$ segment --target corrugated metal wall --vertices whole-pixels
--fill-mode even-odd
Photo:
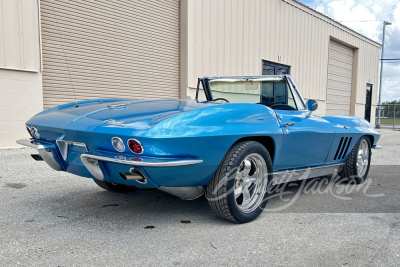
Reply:
[[[0,68],[7,69],[39,72],[40,68],[40,64],[39,49],[40,51],[39,38],[38,8],[35,0],[0,0]]]
[[[17,147],[16,140],[28,137],[25,123],[33,116],[43,110],[43,102],[40,63],[39,9],[36,0],[0,0],[0,148]]]
[[[352,48],[346,46],[332,40],[330,41],[329,48],[328,75],[326,107],[326,115],[350,115],[351,111],[350,109],[351,105],[352,87],[353,65],[353,56],[354,52]]]
[[[327,90],[327,73],[329,46],[331,38],[338,39],[356,48],[358,55],[358,60],[354,66],[357,74],[353,88],[356,92],[356,98],[354,102],[365,104],[365,91],[366,83],[372,83],[376,89],[378,82],[379,45],[353,32],[295,1],[289,0],[232,0],[228,1],[198,0],[188,0],[188,87],[196,88],[196,79],[205,75],[250,75],[261,74],[262,66],[262,59],[291,66],[290,71],[305,98],[312,98],[322,101],[321,109],[326,100]],[[376,104],[376,90],[371,101]],[[278,61],[278,54],[282,54],[282,60]],[[189,95],[193,95],[193,90],[189,89]]]
[[[148,99],[161,98],[179,98],[179,0],[167,1],[148,0],[144,1],[131,1],[127,0],[113,1],[81,1],[75,0],[65,1],[41,0],[41,16],[43,47],[43,76],[44,106],[47,108],[64,103],[74,101],[74,96],[63,51],[63,46],[71,74],[73,86],[78,100],[100,98],[119,97]]]

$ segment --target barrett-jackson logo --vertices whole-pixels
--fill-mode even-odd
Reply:
[[[125,127],[125,124],[124,126],[123,121],[116,121],[113,119],[109,119],[111,120],[107,120],[103,121],[104,124],[108,124],[122,127]]]

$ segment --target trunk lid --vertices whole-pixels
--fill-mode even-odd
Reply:
[[[124,128],[132,128],[136,130],[143,130],[148,129],[160,122],[181,113],[213,105],[215,103],[200,103],[195,100],[181,99],[175,100],[136,101],[127,101],[108,103],[100,103],[77,107],[60,108],[49,112],[44,112],[37,115],[27,122],[28,125],[32,125],[56,128],[68,129],[87,130],[94,127],[105,126],[111,127],[112,126]]]

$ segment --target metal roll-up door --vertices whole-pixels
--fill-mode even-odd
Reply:
[[[353,51],[353,49],[334,41],[330,41],[329,52],[328,77],[326,109],[326,115],[350,115],[351,100],[352,80]]]
[[[56,105],[74,101],[73,87],[78,100],[102,98],[116,98],[156,99],[179,98],[179,0],[160,1],[156,0],[83,1],[75,0],[40,0],[43,60],[43,82],[44,108],[49,108]],[[71,80],[68,71],[67,62],[71,76]]]

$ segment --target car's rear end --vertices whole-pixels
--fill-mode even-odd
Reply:
[[[211,179],[214,169],[210,168],[211,162],[219,162],[223,154],[217,146],[211,149],[206,146],[211,140],[201,136],[181,138],[186,134],[172,135],[165,132],[165,127],[158,129],[156,125],[182,113],[209,106],[211,104],[202,104],[194,101],[178,100],[165,101],[137,102],[131,101],[99,103],[87,102],[77,108],[71,105],[46,111],[37,115],[27,122],[27,128],[33,138],[26,140],[19,140],[20,144],[37,148],[39,154],[33,156],[37,160],[44,160],[49,166],[58,171],[64,171],[86,177],[117,184],[122,184],[145,188],[159,188],[168,191],[168,187],[198,187],[194,194],[202,194],[203,186]],[[212,155],[205,159],[200,156],[205,154]],[[195,198],[192,194],[187,198]],[[209,165],[206,169],[205,164]]]

